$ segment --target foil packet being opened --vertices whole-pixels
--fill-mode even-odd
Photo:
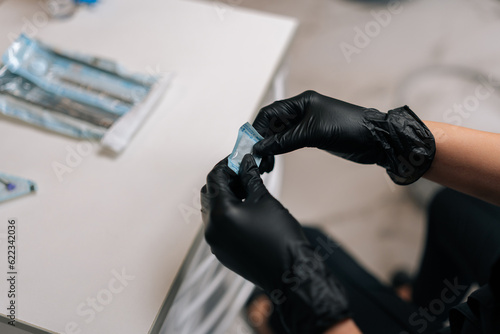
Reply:
[[[240,127],[237,140],[232,152],[228,159],[228,166],[237,174],[239,174],[239,169],[243,158],[246,154],[253,153],[253,146],[263,138],[251,124],[247,123]],[[253,156],[258,166],[260,165],[262,158],[258,156],[254,155]]]
[[[123,150],[161,96],[171,78],[171,74],[167,73],[163,76],[136,74],[130,73],[114,62],[80,54],[72,54],[55,50],[22,34],[8,49],[1,58],[5,66],[0,69],[0,112],[5,114],[48,129],[78,138],[100,139],[103,145],[116,152]]]

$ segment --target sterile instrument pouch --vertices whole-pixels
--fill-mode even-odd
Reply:
[[[72,137],[93,139],[100,140],[109,128],[119,117],[118,115],[84,104],[45,91],[26,79],[11,72],[5,66],[0,69],[0,112],[8,116],[20,119],[28,123],[49,129]]]
[[[54,49],[22,34],[8,49],[1,58],[6,67],[0,70],[0,112],[49,129],[54,131],[81,138],[101,139],[102,145],[118,153],[124,149],[132,137],[161,96],[171,78],[171,73],[166,73],[162,76],[158,75],[132,74],[113,61],[75,53],[69,53]]]
[[[247,122],[239,129],[237,140],[232,152],[228,159],[228,166],[238,175],[241,162],[243,158],[246,154],[253,154],[253,146],[263,138],[252,125]],[[260,165],[262,158],[256,155],[253,155],[258,167]]]
[[[0,202],[6,201],[14,198],[22,196],[28,194],[37,190],[36,184],[32,181],[19,177],[3,173],[0,173]]]

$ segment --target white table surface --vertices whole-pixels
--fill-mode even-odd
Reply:
[[[152,0],[132,1],[104,1],[93,10],[80,10],[72,19],[44,24],[42,12],[37,1],[9,0],[0,5],[0,50],[5,50],[10,43],[7,36],[19,33],[24,26],[32,36],[58,47],[117,59],[128,68],[137,71],[176,71],[176,77],[166,95],[124,152],[116,158],[101,154],[97,145],[60,182],[52,167],[53,162],[65,163],[69,150],[75,149],[84,142],[41,130],[0,116],[0,171],[28,178],[37,182],[39,189],[37,194],[0,204],[0,268],[6,268],[6,244],[7,218],[18,218],[18,319],[58,333],[147,333],[201,224],[198,193],[210,168],[231,151],[239,126],[253,117],[286,51],[297,24],[291,19],[246,11],[226,4]],[[113,271],[123,271],[134,277],[120,293],[115,291],[121,285],[113,280]],[[99,297],[107,303],[91,319],[86,299]],[[0,288],[0,312],[5,313],[7,286],[2,278]],[[108,287],[109,282],[115,287],[111,300],[106,300]],[[192,216],[183,216],[180,209],[191,210]],[[26,22],[33,22],[35,29],[26,26]],[[71,326],[77,326],[77,331],[67,331]]]

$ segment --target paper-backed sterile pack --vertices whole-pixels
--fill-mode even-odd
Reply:
[[[117,153],[124,149],[162,95],[171,80],[172,76],[170,72],[161,75],[134,74],[127,71],[115,62],[86,55],[57,50],[22,34],[8,49],[2,56],[3,65],[0,69],[0,112],[38,126],[73,137],[100,140],[102,145]]]

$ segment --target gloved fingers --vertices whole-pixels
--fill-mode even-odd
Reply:
[[[227,157],[226,157],[216,165],[208,175],[206,185],[202,190],[201,195],[202,201],[202,205],[213,207],[219,203],[228,204],[233,204],[241,201],[240,200],[230,186],[237,180],[237,175],[228,167],[227,162]]]
[[[242,200],[246,197],[246,192],[239,177],[236,177],[232,178],[229,185],[231,190],[236,197],[241,201]]]
[[[209,222],[208,221],[208,215],[210,211],[210,198],[207,194],[207,186],[205,185],[201,188],[200,195],[201,208],[202,220],[205,223]]]
[[[260,176],[259,169],[252,155],[250,154],[246,154],[241,162],[239,174],[244,188],[247,194],[247,200],[254,200],[261,197],[261,195],[268,193],[267,189],[264,184]]]
[[[259,112],[252,125],[263,137],[267,137],[272,135],[276,133],[285,128],[280,119],[281,112],[281,101],[276,101],[271,104],[267,106],[262,108]]]
[[[282,132],[299,123],[305,113],[305,106],[307,105],[309,98],[308,92],[304,92],[304,93],[288,99],[273,102],[273,103],[261,109],[253,123],[253,127],[264,137],[268,137]]]
[[[259,166],[259,170],[260,174],[262,174],[266,172],[268,173],[272,171],[274,167],[274,156],[270,155],[270,156],[263,156],[261,162]]]
[[[307,146],[309,141],[303,133],[303,127],[299,124],[292,128],[282,133],[277,134],[270,137],[265,138],[254,145],[254,152],[261,156],[274,155],[287,153]]]

